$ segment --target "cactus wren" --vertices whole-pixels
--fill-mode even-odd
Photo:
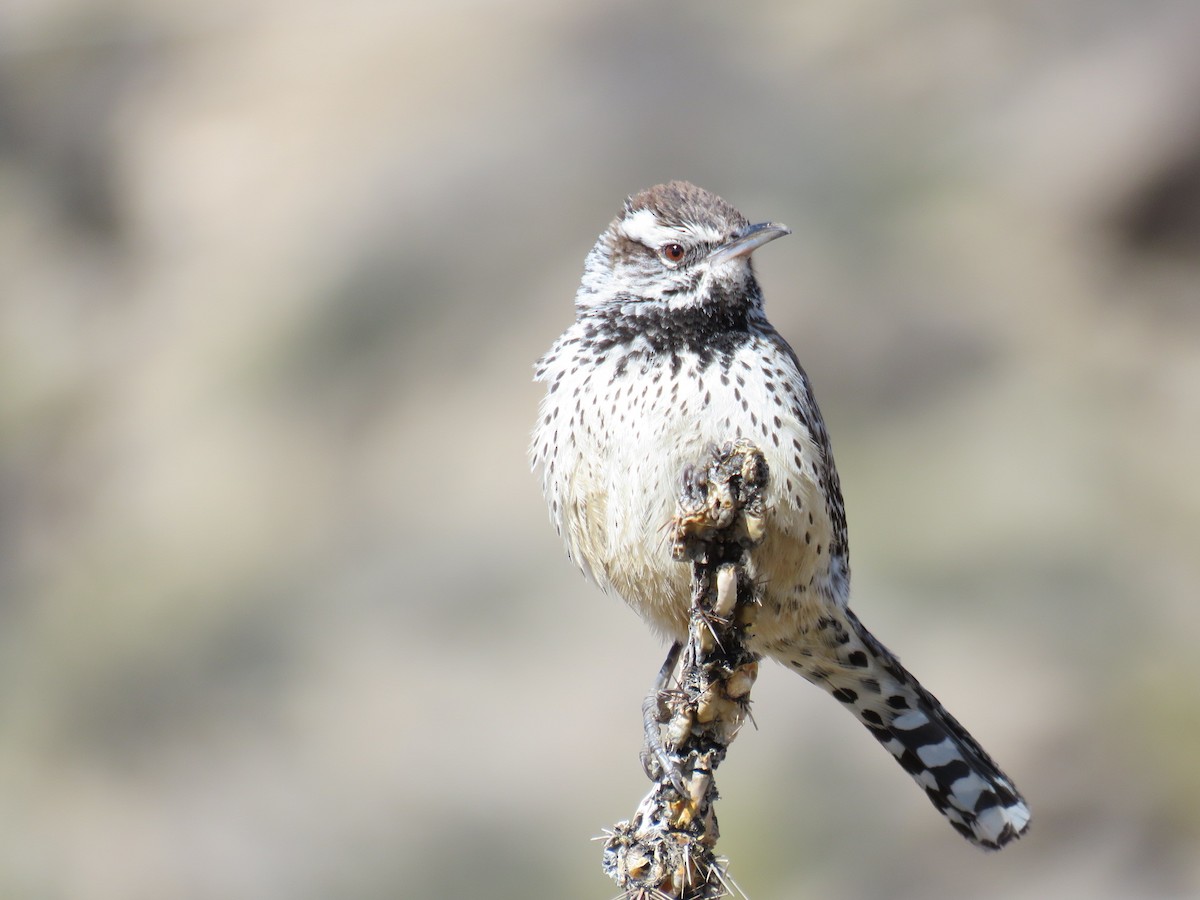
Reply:
[[[790,346],[768,322],[749,257],[756,248],[790,232],[778,223],[752,224],[726,201],[689,183],[676,181],[631,196],[588,254],[575,303],[576,319],[537,364],[536,379],[547,384],[530,452],[555,526],[571,557],[600,588],[617,593],[656,629],[676,642],[686,639],[690,606],[689,567],[672,560],[663,531],[673,514],[682,470],[712,446],[743,438],[759,444],[769,465],[767,539],[752,553],[761,588],[761,608],[745,640],[749,651],[775,659],[825,690],[854,715],[909,773],[958,832],[981,848],[998,849],[1026,832],[1031,813],[1014,785],[976,741],[861,623],[848,607],[849,571],[845,512],[829,439],[806,375]]]

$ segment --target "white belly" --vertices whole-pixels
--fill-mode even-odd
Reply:
[[[824,462],[807,426],[793,415],[794,398],[787,385],[803,378],[788,358],[776,362],[788,371],[768,378],[757,361],[762,348],[747,348],[735,357],[725,377],[718,363],[702,371],[685,357],[676,375],[666,360],[646,373],[633,361],[620,376],[614,363],[602,364],[576,396],[574,383],[564,382],[555,415],[548,396],[534,446],[535,462],[539,446],[546,446],[549,457],[541,462],[546,493],[570,554],[597,583],[621,596],[654,626],[674,639],[686,635],[690,595],[690,566],[672,559],[669,530],[685,466],[705,460],[709,447],[745,438],[760,446],[768,463],[768,538],[752,555],[757,577],[766,585],[759,630],[767,641],[776,630],[795,632],[797,615],[805,618],[829,602],[831,522],[816,473]],[[787,619],[773,626],[772,617]]]

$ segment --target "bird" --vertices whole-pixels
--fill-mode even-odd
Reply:
[[[663,636],[677,644],[688,636],[691,568],[672,559],[663,536],[674,510],[682,471],[712,447],[747,439],[759,446],[768,465],[766,537],[753,553],[760,594],[757,615],[744,637],[749,652],[775,660],[823,689],[856,717],[913,778],[957,832],[981,849],[998,850],[1027,832],[1031,811],[1015,785],[971,735],[863,624],[849,607],[850,571],[845,508],[827,430],[807,376],[791,346],[769,322],[750,258],[757,249],[791,232],[773,221],[753,224],[725,200],[686,181],[672,181],[632,194],[587,254],[570,324],[535,365],[535,381],[546,384],[528,451],[554,526],[572,560],[604,591],[618,595]]]

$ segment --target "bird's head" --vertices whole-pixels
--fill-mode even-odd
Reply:
[[[592,308],[630,304],[629,312],[636,314],[639,306],[667,309],[702,308],[713,304],[760,302],[749,259],[755,248],[791,232],[787,227],[773,223],[752,224],[740,212],[717,196],[685,181],[675,181],[648,189],[628,198],[620,215],[608,226],[588,255],[575,306],[582,315]]]

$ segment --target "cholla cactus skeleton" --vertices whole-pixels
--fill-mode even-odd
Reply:
[[[683,649],[677,690],[662,692],[680,654],[681,644],[673,646],[648,707],[648,745],[643,760],[656,783],[630,821],[620,823],[609,833],[604,852],[604,869],[630,897],[706,900],[726,895],[729,883],[723,862],[714,852],[719,833],[713,805],[718,796],[713,776],[748,715],[750,692],[758,672],[758,657],[745,649],[739,633],[752,621],[757,606],[751,550],[763,538],[763,491],[769,475],[762,453],[746,440],[713,450],[703,466],[686,470],[677,513],[672,522],[672,549],[675,559],[692,565],[692,605],[688,639]]]

